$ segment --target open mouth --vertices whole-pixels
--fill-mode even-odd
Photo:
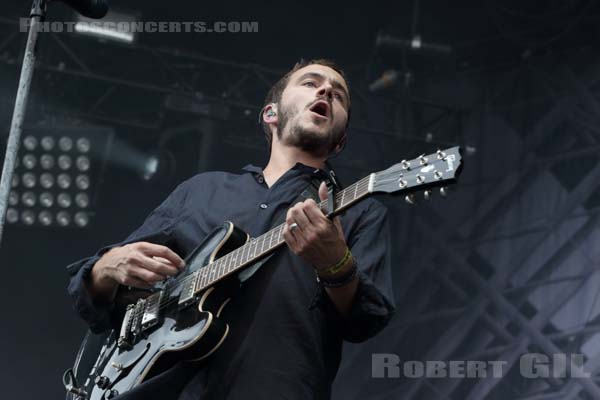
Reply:
[[[323,101],[317,101],[310,109],[310,111],[319,115],[324,118],[328,118],[329,108],[329,106],[327,102]]]

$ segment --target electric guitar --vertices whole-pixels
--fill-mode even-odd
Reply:
[[[80,356],[76,359],[75,368],[67,371],[63,379],[68,393],[67,398],[73,400],[106,400],[128,391],[150,377],[165,370],[181,360],[201,360],[211,355],[226,339],[229,329],[227,322],[219,318],[231,295],[231,282],[237,282],[238,273],[269,255],[285,243],[282,235],[284,224],[275,227],[257,238],[252,238],[227,220],[222,226],[214,230],[186,259],[186,271],[167,280],[162,289],[127,305],[120,329],[109,332],[90,371],[80,371]],[[444,195],[446,185],[456,182],[462,167],[459,146],[408,161],[404,160],[385,170],[373,173],[337,193],[334,200],[333,215],[337,215],[368,196],[379,193],[386,193],[405,196],[406,202],[415,203],[414,192],[423,190],[425,198],[430,198],[432,188],[441,187],[440,192]],[[330,209],[327,199],[319,203],[320,209],[325,212]],[[78,385],[76,374],[84,380],[82,386]]]

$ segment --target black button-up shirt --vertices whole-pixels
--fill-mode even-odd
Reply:
[[[338,313],[324,290],[318,284],[314,270],[309,264],[286,248],[282,248],[249,279],[226,307],[222,316],[230,325],[230,333],[219,349],[201,364],[183,363],[139,386],[119,399],[168,399],[191,400],[220,399],[325,399],[330,397],[330,388],[340,362],[342,339],[358,343],[374,335],[386,325],[394,310],[390,279],[390,241],[386,207],[369,198],[348,209],[341,217],[345,239],[357,263],[359,283],[349,317],[344,317]],[[101,249],[96,255],[68,266],[71,277],[69,289],[76,310],[95,333],[111,328],[111,306],[95,304],[83,285],[95,262],[112,247],[143,240],[169,246],[183,258],[200,243],[211,230],[229,220],[253,237],[257,237],[271,228],[278,211],[288,209],[314,177],[324,178],[327,173],[298,163],[269,188],[266,184],[260,168],[248,165],[241,174],[211,172],[199,174],[183,183],[156,209],[150,214],[142,225],[124,241]]]

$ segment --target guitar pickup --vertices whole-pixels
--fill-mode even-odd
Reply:
[[[192,304],[195,300],[195,279],[190,279],[185,280],[182,285],[182,289],[178,301],[179,309],[182,309]]]
[[[163,291],[152,295],[147,298],[141,324],[142,326],[142,330],[145,330],[157,324],[159,320],[159,316],[160,306],[162,299],[163,295]]]

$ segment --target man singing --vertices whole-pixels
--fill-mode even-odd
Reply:
[[[299,62],[270,89],[261,113],[261,121],[270,149],[270,157],[265,169],[250,165],[238,174],[219,172],[200,173],[183,183],[123,242],[103,248],[97,254],[69,266],[71,277],[69,289],[76,310],[96,333],[118,326],[114,303],[119,287],[150,288],[169,277],[178,274],[184,266],[183,259],[216,227],[229,220],[253,237],[258,237],[272,227],[280,211],[285,217],[284,238],[287,246],[280,249],[245,282],[226,307],[221,317],[230,324],[229,334],[221,346],[203,362],[183,362],[121,395],[118,399],[176,399],[180,400],[233,399],[330,399],[331,385],[340,364],[342,341],[361,342],[375,335],[387,324],[394,310],[390,279],[390,242],[387,211],[378,201],[366,199],[332,220],[326,217],[312,198],[298,201],[298,195],[314,182],[322,182],[330,177],[326,160],[344,148],[351,104],[348,87],[341,70],[325,59]],[[327,199],[327,185],[320,183],[317,198]]]

